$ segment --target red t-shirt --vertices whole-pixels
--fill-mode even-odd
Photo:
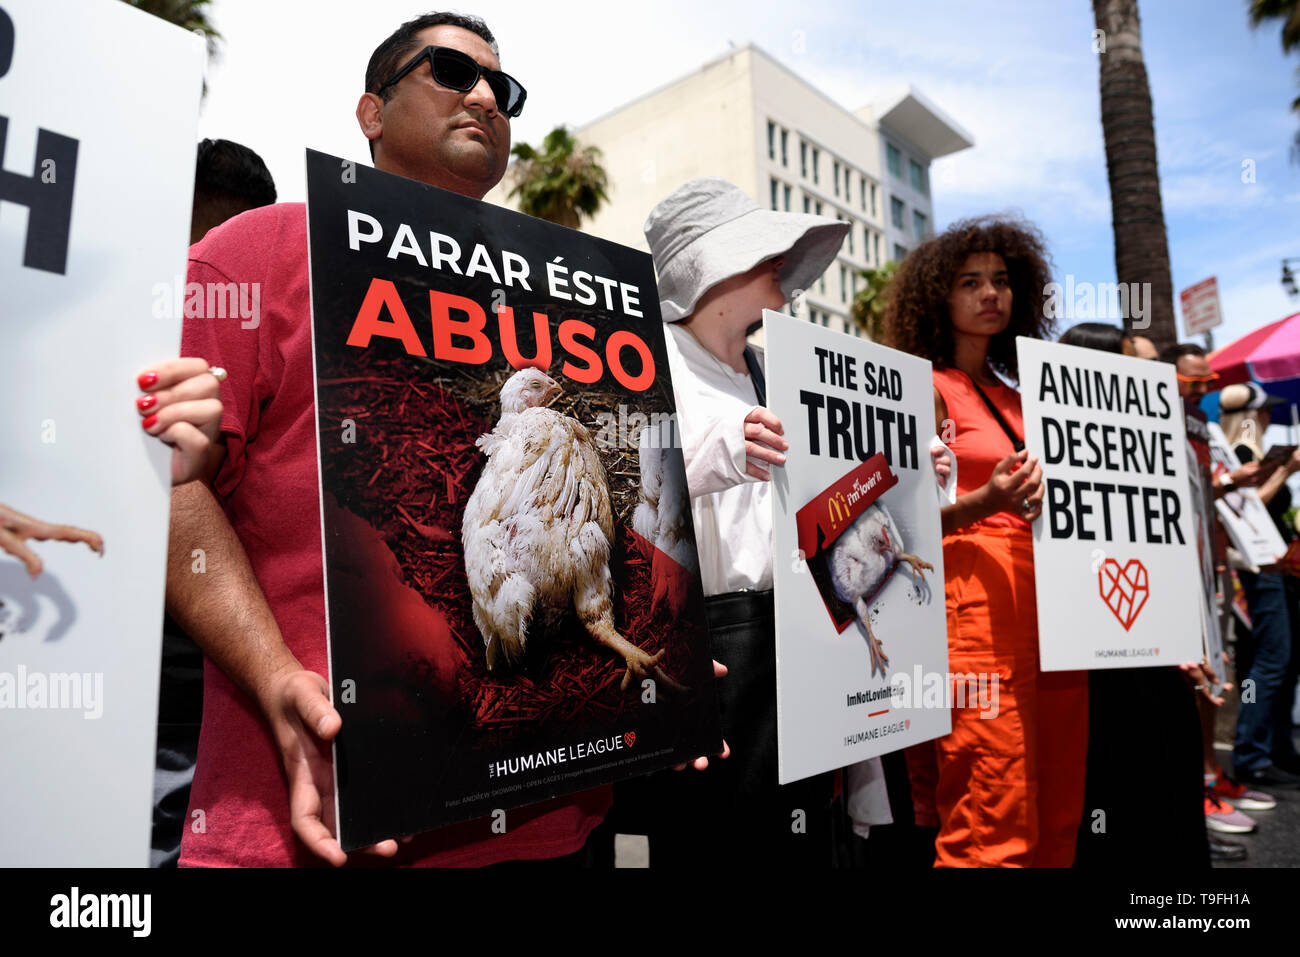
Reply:
[[[228,454],[214,484],[223,508],[240,539],[289,649],[305,668],[328,676],[326,643],[305,205],[283,204],[248,211],[213,230],[190,250],[189,283],[257,283],[257,319],[185,319],[181,354],[201,357],[230,373],[220,387]],[[257,706],[208,660],[205,666],[203,717],[187,827],[182,843],[181,866],[303,866],[323,863],[300,844],[291,830],[287,787],[276,746]],[[611,806],[611,788],[602,787],[509,812],[505,834],[493,834],[489,818],[433,831],[400,848],[396,862],[419,866],[478,866],[514,859],[541,859],[577,852]],[[203,833],[194,832],[196,810],[202,810]],[[252,286],[244,290],[244,304],[252,305]]]
[[[1012,442],[983,401],[967,374],[958,369],[936,369],[932,373],[933,384],[945,402],[948,417],[953,423],[952,440],[946,442],[957,458],[957,495],[964,495],[987,484],[998,461],[1015,451]],[[1024,427],[1019,393],[1011,386],[980,386],[1018,438],[1024,441]],[[996,513],[976,524],[1029,530],[1032,526],[1022,517],[1005,511]],[[941,439],[945,433],[941,425]]]

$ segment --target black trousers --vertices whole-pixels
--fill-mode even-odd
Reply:
[[[712,656],[727,666],[730,673],[717,683],[723,733],[732,753],[725,761],[711,757],[707,771],[667,771],[615,787],[615,806],[629,813],[622,826],[649,835],[651,868],[784,866],[831,867],[832,857],[830,804],[834,775],[827,773],[783,786],[778,785],[775,641],[772,591],[732,593],[707,599]]]
[[[1209,868],[1208,847],[1204,817],[1200,718],[1194,694],[1176,667],[1127,668],[1090,671],[1089,746],[1087,759],[1084,812],[1078,835],[1075,868],[1111,869],[1146,865],[1186,869]]]

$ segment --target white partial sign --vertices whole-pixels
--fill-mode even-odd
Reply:
[[[1043,514],[1034,522],[1035,571],[1041,668],[1046,671],[1163,665],[1201,660],[1201,609],[1187,595],[1199,580],[1183,412],[1172,365],[1020,337],[1017,341],[1026,447],[1041,463],[1045,486]]]
[[[944,581],[938,489],[929,449],[934,433],[934,404],[930,362],[767,310],[764,314],[768,406],[782,421],[789,446],[786,467],[774,470],[774,583],[776,602],[779,779],[784,784],[950,733],[952,699],[959,694],[967,706],[996,709],[997,687],[962,684],[955,692],[948,673]]]
[[[1216,510],[1234,546],[1248,562],[1257,567],[1277,562],[1284,554],[1287,548],[1256,488],[1231,488],[1214,501]],[[1217,423],[1209,423],[1210,448],[1216,480],[1240,468],[1241,464],[1222,429]]]
[[[178,353],[181,317],[159,307],[185,272],[204,50],[202,39],[124,4],[102,0],[0,0],[0,326],[7,362],[0,390],[1,504],[33,517],[92,530],[103,537],[103,558],[83,544],[35,542],[44,570],[33,580],[20,562],[0,551],[0,796],[0,866],[146,866],[149,862],[153,769],[170,490],[168,449],[144,433],[134,406],[136,373]]]
[[[1217,286],[1217,277],[1210,277],[1180,291],[1180,301],[1185,333],[1188,337],[1202,334],[1222,324],[1223,320]]]

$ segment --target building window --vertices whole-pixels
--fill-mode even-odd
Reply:
[[[844,170],[844,198],[847,203],[851,201],[851,170],[846,166]]]
[[[897,177],[902,178],[901,157],[901,152],[892,144],[886,143],[887,162],[887,166],[890,173]],[[769,141],[771,137],[771,124],[769,124]]]
[[[782,129],[780,133],[781,153],[781,163],[783,167],[788,167],[788,131]]]
[[[899,244],[894,244],[894,261],[901,263],[907,254],[907,249]]]
[[[772,121],[768,121],[767,126],[768,151],[769,159],[774,161],[776,156],[775,149],[775,142],[776,126]]]
[[[840,165],[837,160],[833,162],[833,184],[835,196],[839,197],[839,181]]]
[[[860,177],[860,208],[865,212],[867,208],[866,202],[867,190],[867,185],[865,177]]]
[[[880,234],[876,233],[873,237],[874,256],[875,264],[878,268],[881,265]]]
[[[847,292],[848,288],[847,273],[845,266],[841,264],[839,267],[839,271],[841,294],[841,298],[842,302],[847,302]]]
[[[819,184],[819,160],[820,156],[819,149],[813,147],[812,152],[812,176],[814,184]]]
[[[913,225],[915,237],[918,241],[927,238],[927,217],[920,212],[913,210]]]
[[[891,222],[894,227],[901,230],[905,228],[905,220],[904,222],[905,208],[904,203],[896,197],[891,197]],[[774,203],[775,201],[775,191],[774,193]]]
[[[791,208],[791,186],[787,185],[783,185],[783,207],[784,211],[789,212]]]
[[[923,168],[914,160],[909,159],[909,166],[910,182],[913,189],[919,193],[923,194],[927,193]]]
[[[850,255],[854,255],[854,225],[852,221],[849,221],[849,229],[847,237],[848,241],[848,251]]]
[[[851,296],[856,298],[857,292],[857,282],[858,278],[856,270],[851,273]],[[847,332],[847,325],[846,330]]]
[[[779,209],[778,202],[778,181],[773,177],[770,181],[770,200],[771,208],[775,211]]]
[[[806,179],[808,176],[808,148],[806,143],[801,140],[800,145],[801,176]]]
[[[802,199],[803,212],[808,215],[811,211],[811,202],[810,198],[805,194]]]
[[[819,199],[815,204],[815,214],[819,216],[823,214],[823,204]]]
[[[870,214],[873,219],[877,216],[877,187],[873,182],[870,186]]]
[[[825,272],[819,277],[819,292],[824,295],[826,292],[826,285]]]

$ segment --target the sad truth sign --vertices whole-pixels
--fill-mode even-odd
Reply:
[[[1184,416],[1172,365],[1020,337],[1018,346],[1026,447],[1042,466],[1045,488],[1043,514],[1034,524],[1034,549],[1041,666],[1047,671],[1163,665],[1200,659],[1199,605],[1187,597],[1199,584],[1189,493]]]

